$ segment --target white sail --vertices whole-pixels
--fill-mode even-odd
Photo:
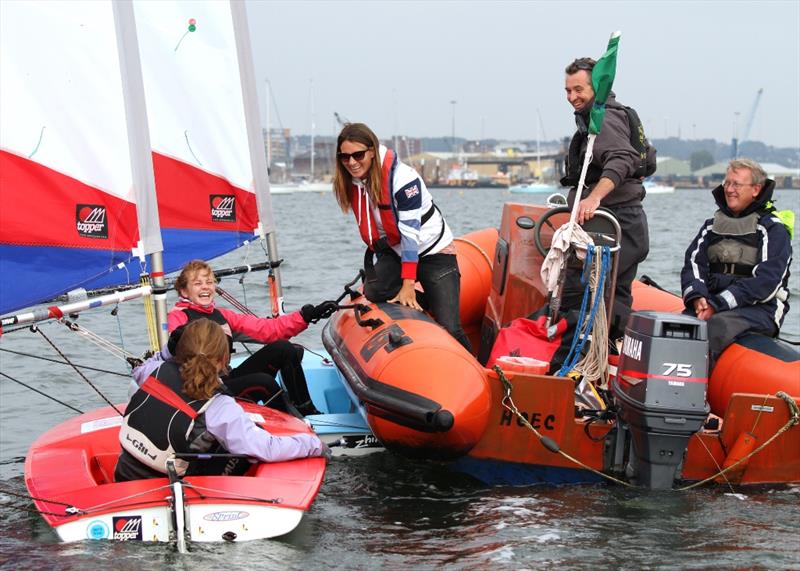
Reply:
[[[4,279],[2,312],[33,304],[104,275],[131,257],[132,248],[143,254],[160,251],[161,245],[147,131],[140,126],[147,124],[135,45],[135,27],[124,6],[108,0],[63,2],[43,1],[31,2],[0,2],[0,142],[3,164],[2,200],[4,208],[0,218],[0,241]]]

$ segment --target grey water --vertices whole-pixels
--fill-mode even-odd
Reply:
[[[356,457],[337,457],[330,463],[319,495],[297,529],[280,539],[234,544],[193,544],[189,555],[178,555],[173,545],[99,542],[63,544],[34,511],[24,486],[23,459],[30,444],[43,432],[76,414],[72,411],[0,375],[0,569],[132,569],[149,568],[378,569],[382,568],[523,569],[565,568],[674,569],[800,569],[800,486],[728,489],[714,486],[681,492],[651,492],[604,485],[563,487],[486,487],[437,463],[413,461],[385,452]],[[351,214],[342,214],[330,193],[298,193],[272,197],[287,310],[339,296],[343,285],[356,275],[364,251]],[[38,334],[25,330],[5,332],[0,341],[0,372],[84,411],[106,405],[95,392],[71,367],[23,355],[62,360],[44,338],[45,334],[71,361],[103,370],[83,372],[112,402],[125,401],[128,366],[57,323],[46,323]],[[714,207],[709,190],[679,189],[673,194],[653,195],[644,200],[651,232],[650,258],[639,268],[668,290],[677,291],[684,249]],[[500,189],[438,189],[431,191],[457,235],[499,224],[502,204],[506,201],[544,203],[545,195],[510,194]],[[114,316],[108,307],[80,316],[79,324],[137,355],[148,345],[139,303],[122,304]],[[239,278],[227,278],[220,284],[260,314],[269,313],[263,274],[252,274],[239,284]],[[800,342],[800,264],[795,257],[792,269],[792,303],[781,336]],[[214,261],[214,267],[263,261],[263,255],[255,245]],[[800,191],[783,190],[776,192],[776,207],[800,212]],[[310,348],[321,347],[319,323],[295,339]],[[800,252],[797,235],[792,243],[795,253]]]

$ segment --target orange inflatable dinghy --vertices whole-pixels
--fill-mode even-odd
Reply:
[[[365,304],[369,309],[358,316],[353,312],[339,312],[330,319],[323,332],[323,342],[350,386],[364,406],[368,422],[375,436],[387,447],[402,450],[406,455],[449,459],[465,454],[477,443],[485,430],[490,403],[489,391],[484,369],[475,358],[427,314],[393,303],[371,304],[361,296],[352,302]],[[455,240],[461,274],[461,317],[466,331],[476,341],[485,302],[491,282],[491,258],[498,232],[490,228]]]

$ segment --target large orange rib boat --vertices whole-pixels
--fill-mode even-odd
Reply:
[[[455,240],[462,279],[461,318],[477,354],[470,354],[426,314],[390,303],[374,304],[352,292],[357,312],[340,312],[326,325],[322,340],[362,405],[375,435],[386,447],[410,456],[454,461],[455,467],[491,484],[594,482],[606,477],[652,488],[666,488],[707,479],[739,484],[800,483],[800,351],[785,341],[757,335],[746,336],[725,351],[709,377],[707,370],[706,323],[682,314],[682,300],[656,286],[634,283],[634,313],[628,325],[616,373],[609,375],[605,409],[582,412],[575,404],[575,379],[543,374],[541,367],[511,365],[490,369],[484,367],[500,330],[519,318],[533,314],[548,302],[539,271],[544,259],[542,247],[570,214],[563,207],[557,212],[538,205],[507,203],[504,208],[500,228],[479,231]]]

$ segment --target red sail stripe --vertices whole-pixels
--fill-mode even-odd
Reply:
[[[16,245],[68,247],[101,250],[130,251],[138,241],[138,229],[135,204],[127,201],[31,160],[0,149],[0,243]],[[99,205],[106,208],[107,238],[81,236],[77,229],[77,204]]]
[[[255,194],[235,186],[224,178],[170,157],[153,152],[153,160],[159,209],[161,228],[212,230],[253,232],[258,224],[258,214]],[[235,196],[236,218],[234,222],[211,220],[211,195]]]

